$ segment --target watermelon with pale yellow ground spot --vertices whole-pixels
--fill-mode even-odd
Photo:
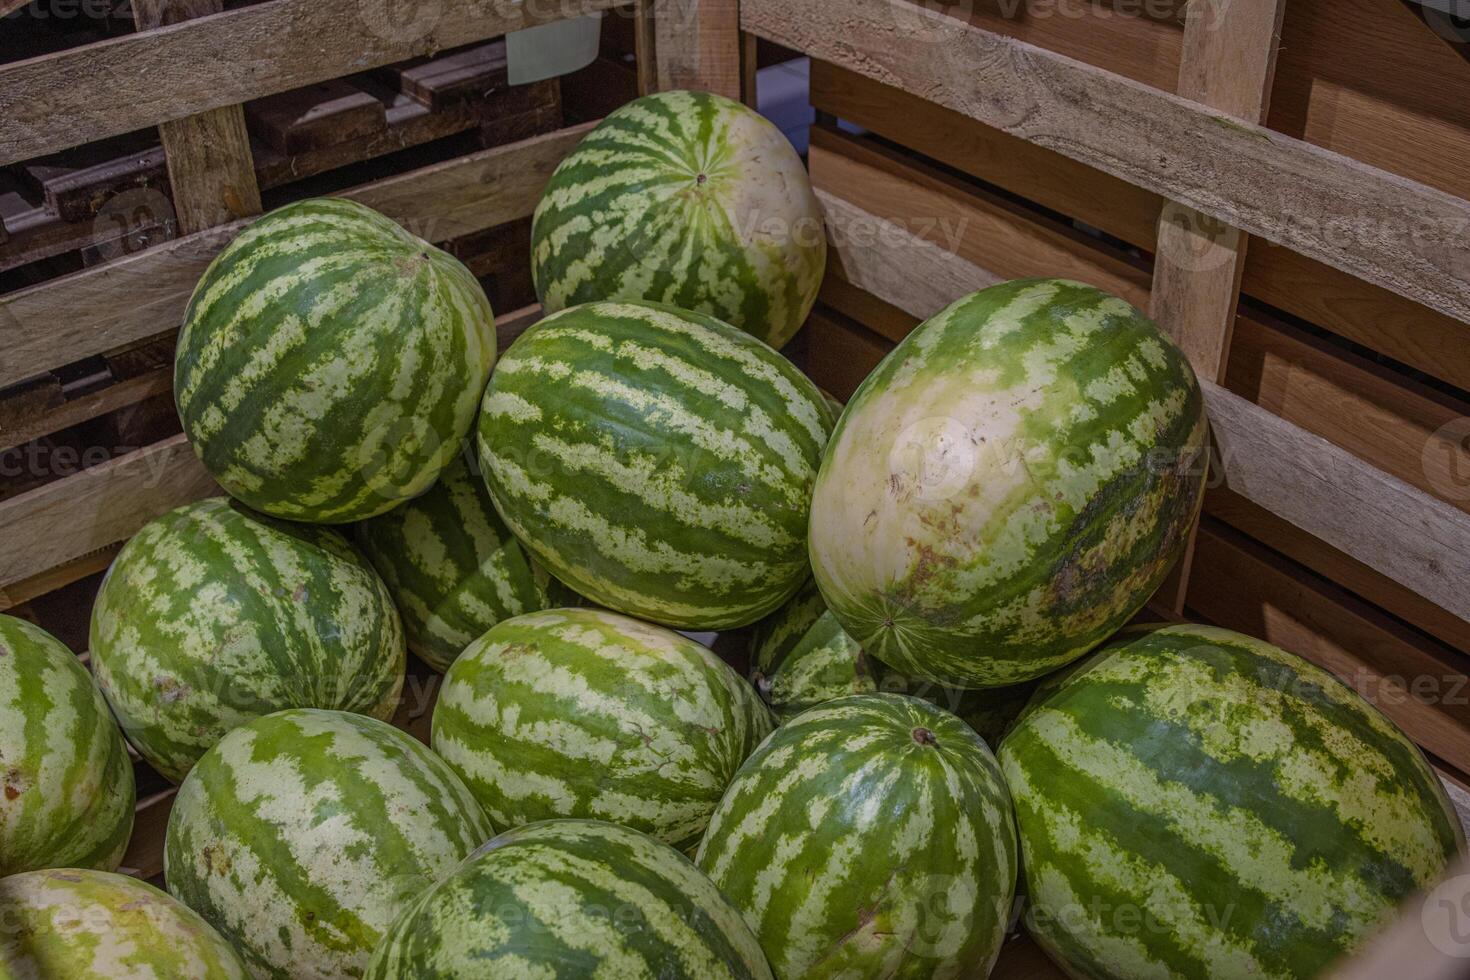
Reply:
[[[646,95],[612,112],[558,166],[537,204],[532,227],[532,272],[538,296],[547,313],[598,300],[648,300],[712,315],[780,348],[798,331],[815,300],[826,263],[826,240],[819,207],[802,162],[783,134],[768,120],[742,104],[709,92],[673,91]]]
[[[896,694],[860,694],[829,701],[788,720],[750,756],[727,790],[700,845],[695,861],[741,912],[762,943],[777,978],[928,977],[987,976],[1001,949],[1016,881],[1017,845],[1010,800],[994,756],[981,738],[959,718],[922,699]]]
[[[757,339],[709,316],[652,304],[598,302],[575,307],[539,321],[506,350],[487,388],[477,430],[481,467],[499,514],[537,560],[572,589],[599,605],[664,625],[694,630],[716,630],[748,625],[778,607],[799,589],[809,573],[806,540],[811,491],[832,418],[819,391],[790,361]]]
[[[1182,625],[1130,631],[1041,688],[998,752],[1015,803],[1032,934],[1073,976],[1110,980],[1155,976],[1277,980],[1317,977],[1393,916],[1401,900],[1438,880],[1464,842],[1463,832],[1437,778],[1416,746],[1385,717],[1330,674],[1267,643],[1220,628]]]
[[[405,644],[399,616],[382,581],[363,556],[335,530],[264,517],[225,497],[214,497],[184,505],[146,524],[120,551],[99,591],[91,619],[90,648],[99,684],[131,743],[159,772],[176,783],[225,732],[260,715],[288,707],[342,708],[387,719],[396,709],[405,674]]]
[[[292,520],[341,524],[374,516],[426,490],[464,443],[497,352],[492,312],[479,283],[463,264],[362,204],[335,198],[299,201],[265,215],[240,233],[212,262],[194,290],[177,343],[174,391],[183,429],[206,468],[226,491],[259,511]]]
[[[680,848],[696,843],[731,777],[772,726],[770,716],[751,687],[707,648],[672,631],[603,610],[560,609],[525,615],[501,622],[469,647],[449,669],[432,718],[432,746],[463,777],[497,825],[508,827],[556,817],[596,818],[627,825]]]
[[[120,731],[88,671],[71,651],[41,628],[11,616],[0,615],[0,877],[47,867],[116,869],[124,852],[133,826],[135,794],[134,775]]]
[[[198,762],[180,788],[167,827],[163,870],[170,893],[197,911],[237,947],[255,976],[316,980],[359,976],[390,922],[415,898],[494,834],[494,828],[465,785],[443,761],[407,733],[374,718],[338,711],[292,709],[265,716],[232,731]]]
[[[1127,302],[1093,287],[1063,280],[1016,280],[965,296],[916,328],[869,376],[850,400],[827,446],[812,502],[811,565],[823,597],[844,627],[869,653],[905,674],[970,688],[1005,686],[1036,678],[1075,660],[1109,636],[1142,607],[1183,551],[1202,498],[1207,431],[1201,392],[1187,361],[1172,340]]]
[[[199,915],[153,886],[128,876],[92,870],[56,869],[15,874],[0,881],[0,974],[6,977],[71,980],[243,980],[250,976],[235,950]]]

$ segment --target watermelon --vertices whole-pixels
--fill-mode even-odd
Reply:
[[[215,497],[182,506],[145,525],[122,549],[102,584],[92,613],[90,647],[99,685],[133,745],[164,776],[177,783],[201,755],[230,729],[255,717],[286,707],[340,708],[389,718],[396,708],[405,673],[405,647],[401,624],[384,584],[359,552],[335,530],[266,518],[227,498]]]
[[[132,830],[135,798],[134,776],[120,732],[85,666],[61,643],[36,625],[0,614],[0,877],[47,867],[77,867],[113,870],[118,866]]]
[[[1130,979],[1141,977],[1314,978],[1391,916],[1401,899],[1437,880],[1465,839],[1443,791],[1418,749],[1393,724],[1328,673],[1266,643],[1219,628],[1182,625],[1127,632],[1042,690],[1001,746],[999,758],[1015,801],[1032,934],[1075,977]]]
[[[734,908],[682,854],[634,830],[601,821],[562,819],[539,822],[502,833],[426,892],[399,916],[378,948],[366,974],[369,980],[466,980],[473,977],[660,978],[664,980],[768,980],[772,975],[757,941]]]
[[[538,297],[547,313],[594,300],[650,300],[704,313],[745,330],[779,349],[802,325],[815,300],[825,266],[826,240],[819,207],[799,156],[779,130],[753,110],[722,96],[702,92],[670,91],[641,97],[608,115],[555,170],[537,206],[532,226],[532,273]]]
[[[598,605],[676,628],[718,630],[750,624],[787,601],[808,575],[806,535],[811,490],[831,421],[821,394],[787,359],[754,338],[708,316],[645,303],[588,303],[542,319],[508,348],[486,390],[478,428],[480,460],[494,503],[512,531],[553,575]]]
[[[228,493],[264,513],[305,522],[342,523],[374,516],[426,490],[464,443],[497,351],[491,309],[475,277],[458,261],[363,205],[340,199],[313,199],[290,204],[256,221],[233,240],[207,268],[189,303],[177,346],[174,389],[184,430],[206,468]]]
[[[1017,874],[1016,836],[1009,797],[993,755],[977,734],[955,716],[921,699],[899,694],[861,694],[833,700],[798,715],[769,737],[743,766],[727,790],[697,851],[696,862],[742,913],[759,938],[777,978],[986,976],[997,958],[1009,918]]]
[[[772,726],[768,714],[749,685],[707,648],[675,632],[600,609],[561,609],[529,614],[501,622],[472,644],[448,670],[432,719],[432,746],[461,775],[498,826],[510,827],[556,817],[596,818],[624,824],[681,848],[696,842],[731,777]]]
[[[1076,659],[1108,637],[1142,607],[1182,552],[1202,498],[1206,426],[1201,393],[1186,359],[1172,341],[1127,302],[1092,287],[1062,280],[1017,280],[965,296],[915,329],[857,389],[827,446],[813,499],[810,541],[813,572],[830,609],[867,652],[903,673],[966,688],[997,687],[1036,678]]]
[[[17,874],[0,880],[0,974],[6,977],[69,980],[133,980],[138,977],[159,980],[245,980],[249,974],[236,952],[196,913],[147,883],[119,874],[83,869],[52,869]]]
[[[308,978],[359,977],[388,925],[421,892],[495,834],[492,825],[460,779],[423,745],[392,725],[361,715],[317,709],[290,709],[262,717],[233,730],[201,759],[180,787],[167,827],[164,861],[168,891],[201,914],[240,950],[256,977]]]
[[[357,541],[381,575],[402,616],[408,647],[436,670],[444,671],[468,644],[502,619],[549,607],[558,585],[525,551],[495,511],[483,482],[463,455],[444,468],[438,481],[427,493],[357,527]]]

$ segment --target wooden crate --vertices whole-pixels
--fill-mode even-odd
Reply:
[[[140,440],[137,449],[64,475],[0,476],[0,609],[84,625],[95,580],[123,540],[154,515],[217,490],[175,428],[166,433],[171,374],[149,345],[176,328],[201,270],[278,190],[364,160],[500,124],[480,148],[348,186],[329,186],[456,250],[480,276],[502,274],[524,246],[524,224],[551,169],[624,91],[694,86],[753,101],[759,41],[810,56],[814,126],[809,165],[833,243],[828,279],[795,352],[815,380],[843,397],[921,319],[962,294],[1001,278],[1061,274],[1106,287],[1146,309],[1181,342],[1201,377],[1220,454],[1189,559],[1150,605],[1160,614],[1209,621],[1261,636],[1333,670],[1376,703],[1420,744],[1464,807],[1470,745],[1470,353],[1470,61],[1408,5],[1370,0],[1238,0],[1228,4],[1075,0],[943,5],[891,0],[708,0],[650,8],[608,26],[605,57],[561,86],[577,125],[545,127],[545,102],[503,92],[504,113],[463,101],[495,88],[493,39],[514,28],[613,7],[615,0],[564,0],[557,10],[442,0],[427,21],[375,22],[371,4],[276,0],[224,7],[219,0],[134,0],[140,30],[0,67],[0,166],[28,165],[55,221],[17,208],[0,179],[0,258],[78,253],[77,270],[0,294],[0,446],[66,435],[99,419]],[[1446,976],[1409,908],[1403,928],[1344,975]],[[172,790],[140,763],[138,827],[125,866],[155,878]],[[170,208],[111,237],[67,227],[124,193],[164,185]],[[997,977],[1061,976],[1023,936],[1007,943]],[[398,723],[423,736],[436,677],[417,671]],[[502,346],[539,315],[531,305],[498,318]],[[74,148],[109,140],[129,150],[81,166]],[[118,410],[163,403],[163,416],[117,423]],[[86,81],[108,78],[105,101]]]

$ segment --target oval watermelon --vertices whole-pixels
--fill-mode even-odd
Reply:
[[[1202,496],[1206,426],[1201,393],[1186,359],[1172,341],[1128,303],[1090,286],[1059,280],[1020,280],[999,284],[962,298],[915,329],[858,388],[827,447],[813,500],[810,546],[814,576],[833,613],[870,654],[908,674],[972,689],[1020,683],[1073,661],[1107,637],[1141,608],[1182,552]]]
[[[388,718],[396,708],[406,669],[402,626],[384,585],[365,559],[336,531],[266,518],[227,498],[216,497],[181,506],[144,526],[122,549],[101,586],[92,614],[90,646],[98,682],[134,747],[163,775],[176,782],[226,731],[257,716],[288,707],[340,708]]]
[[[790,598],[807,576],[806,530],[812,484],[831,422],[821,394],[787,359],[754,338],[708,316],[648,304],[588,303],[541,320],[508,348],[486,390],[479,427],[479,459],[496,506],[512,531],[551,573],[599,605],[666,625],[697,630],[725,629],[752,623]]]
[[[232,731],[204,756],[181,785],[168,824],[164,860],[168,891],[200,913],[240,950],[256,976],[308,979],[359,976],[388,925],[414,898],[494,834],[493,827],[464,784],[445,763],[406,733],[379,720],[344,712],[294,708],[266,716]]]
[[[134,775],[120,732],[85,666],[60,642],[38,627],[10,616],[0,615],[0,798],[0,877],[41,868],[75,867],[113,870],[118,866],[132,831],[135,799]]]
[[[177,345],[174,389],[184,430],[206,468],[230,494],[264,513],[296,520],[340,524],[376,515],[424,491],[462,446],[496,355],[492,311],[476,279],[460,262],[365,206],[343,199],[313,199],[290,204],[259,219],[233,240],[207,268],[190,301]]]
[[[1010,801],[994,757],[979,736],[955,716],[921,699],[895,694],[865,694],[836,699],[798,715],[770,736],[745,763],[727,790],[700,845],[695,860],[751,924],[778,978],[987,975],[998,954],[1008,921],[1016,878],[1016,841]]]
[[[686,858],[665,845],[631,829],[599,821],[561,819],[536,823],[501,834],[424,894],[398,918],[378,948],[365,976],[370,980],[461,980],[472,977],[656,977],[665,980],[769,980],[771,973],[761,949],[736,910]]]
[[[495,511],[483,481],[462,455],[445,467],[438,482],[427,493],[357,527],[357,540],[385,582],[402,616],[409,649],[435,669],[443,672],[469,643],[503,619],[552,606],[551,592],[559,586],[526,552]]]
[[[539,299],[548,314],[579,303],[602,300],[648,300],[708,314],[747,331],[778,349],[802,326],[816,298],[827,257],[820,210],[801,160],[783,134],[762,116],[738,102],[706,92],[672,91],[644,96],[609,114],[556,169],[535,210],[532,232],[532,273]]]
[[[1410,893],[1435,881],[1465,840],[1441,787],[1417,748],[1393,724],[1331,675],[1280,649],[1226,629],[1183,625],[1128,632],[1043,689],[1001,746],[1000,762],[1014,796],[1033,936],[1075,976],[1131,980],[1136,977],[1309,978],[1358,945]]]
[[[237,953],[196,913],[152,886],[131,877],[92,870],[60,869],[28,872],[0,879],[0,973],[7,977],[70,980],[134,980],[145,977],[160,980],[243,980],[249,976]]]
[[[508,827],[554,817],[589,817],[625,824],[678,847],[695,843],[731,777],[772,726],[753,689],[707,648],[672,631],[602,610],[562,608],[504,620],[465,650],[448,671],[432,719],[432,746],[465,780],[496,824]]]

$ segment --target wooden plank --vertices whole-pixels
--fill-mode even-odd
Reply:
[[[161,146],[55,175],[43,181],[41,186],[46,204],[62,221],[73,222],[90,221],[97,213],[102,202],[119,192],[131,188],[163,185],[167,172],[165,153]]]
[[[835,0],[821,5],[773,0],[742,0],[741,27],[817,57],[841,62],[869,77],[926,97],[965,115],[1118,176],[1255,235],[1285,245],[1459,319],[1470,319],[1470,202],[1403,178],[1028,44],[979,29],[930,8],[897,0]]]
[[[819,387],[845,402],[893,346],[891,342],[838,313],[818,306],[811,313],[803,328],[808,346],[808,354],[805,371]]]
[[[208,229],[79,273],[0,296],[0,331],[8,353],[0,367],[0,387],[49,369],[156,333],[180,322],[190,294],[208,262],[249,222],[245,219]],[[548,174],[590,128],[590,123],[459,158],[344,192],[348,196],[378,209],[424,237],[440,241],[531,215]],[[128,296],[128,303],[117,303],[118,296]]]
[[[451,54],[435,57],[395,72],[402,92],[430,109],[442,110],[455,103],[487,96],[492,90],[505,88],[508,84],[506,46],[502,39]]]
[[[362,140],[387,130],[386,112],[382,101],[365,91],[342,80],[334,79],[253,100],[245,105],[245,114],[251,130],[282,154],[295,155],[338,145],[352,140]]]
[[[642,96],[658,90],[658,68],[656,54],[656,0],[634,0],[633,42],[637,82],[637,95]]]
[[[133,831],[118,872],[145,880],[155,879],[163,873],[163,858],[167,824],[177,792],[177,787],[170,787],[139,800],[136,805]]]
[[[0,586],[0,611],[4,611],[42,596],[87,577],[105,570],[121,547],[120,542],[63,563],[36,575],[9,585]]]
[[[341,6],[310,0],[267,0],[209,16],[0,66],[0,117],[7,121],[0,133],[0,165],[393,62],[568,18],[584,16],[613,6],[617,0],[569,0],[555,5],[487,4],[474,0],[446,0],[422,7],[410,23],[389,22],[397,4],[354,4],[346,17]],[[107,99],[96,98],[96,79],[107,79]]]
[[[657,66],[657,85],[660,90],[687,89],[710,91],[738,101],[741,97],[740,32],[740,0],[666,0],[658,5],[655,20],[655,54]]]
[[[172,366],[151,371],[107,386],[99,390],[40,411],[27,412],[23,418],[10,421],[0,416],[0,449],[15,446],[128,406],[171,390]]]

